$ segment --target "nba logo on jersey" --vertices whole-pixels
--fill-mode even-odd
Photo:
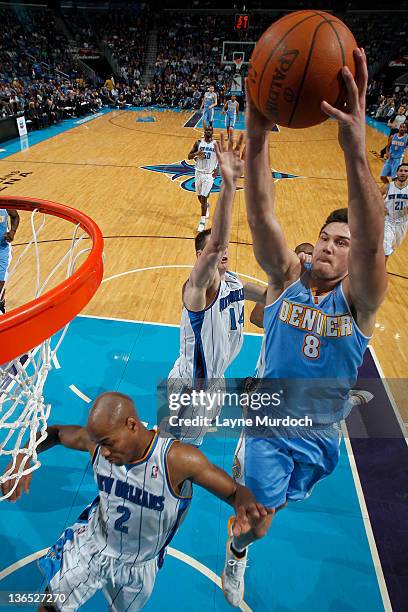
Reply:
[[[157,479],[159,470],[157,465],[153,465],[155,466],[152,466],[151,475],[151,477]]]

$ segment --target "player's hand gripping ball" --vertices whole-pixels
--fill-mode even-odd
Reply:
[[[354,77],[356,72],[353,51],[357,46],[354,36],[345,24],[335,16],[321,11],[305,10],[289,14],[275,22],[262,36],[257,43],[251,56],[247,84],[252,99],[257,108],[265,117],[282,126],[293,128],[306,128],[323,122],[329,117],[319,108],[323,99],[336,108],[342,108],[346,101],[346,89],[341,73],[342,66],[348,66]]]

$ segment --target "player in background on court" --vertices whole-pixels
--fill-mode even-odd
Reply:
[[[8,210],[0,208],[0,313],[4,314],[6,306],[5,299],[5,283],[7,279],[8,271],[12,255],[12,249],[11,244],[15,237],[16,232],[19,225],[20,218],[18,212],[12,209]],[[9,225],[9,218],[10,220],[10,228]]]
[[[407,125],[406,123],[402,123],[399,128],[398,132],[390,137],[386,149],[386,161],[381,172],[381,181],[387,185],[389,184],[388,177],[392,180],[394,179],[397,173],[397,168],[402,162],[403,164],[404,154],[408,144]]]
[[[221,189],[213,220],[212,228],[200,232],[195,238],[196,262],[192,271],[182,290],[182,299],[183,307],[180,328],[180,353],[168,378],[168,392],[181,393],[185,389],[191,390],[211,386],[211,384],[224,378],[225,371],[239,353],[243,342],[244,314],[244,299],[265,302],[265,288],[251,283],[243,284],[237,276],[228,271],[229,243],[232,220],[232,211],[237,182],[243,172],[243,163],[241,156],[243,137],[242,134],[236,146],[221,135],[221,141],[215,143],[217,159],[222,178]],[[196,430],[182,433],[181,438],[200,445],[207,429],[201,427]],[[221,406],[214,406],[214,415],[206,411],[205,416],[214,418]],[[193,411],[191,418],[200,415],[201,406],[197,406],[197,414]]]
[[[217,158],[215,148],[215,141],[213,138],[213,127],[207,126],[204,131],[204,139],[197,140],[188,155],[189,160],[194,159],[196,163],[195,166],[195,188],[197,196],[201,206],[201,216],[197,230],[199,232],[205,229],[206,219],[209,218],[210,208],[208,200],[217,172]]]
[[[344,153],[348,186],[348,222],[324,223],[314,248],[311,269],[302,274],[299,259],[287,246],[285,236],[275,214],[274,185],[270,170],[268,134],[271,123],[257,111],[248,95],[247,134],[245,160],[245,193],[248,221],[251,231],[256,259],[269,277],[264,317],[265,337],[265,353],[264,384],[272,385],[275,378],[284,388],[282,403],[278,408],[268,407],[267,414],[277,417],[311,415],[313,425],[309,427],[283,428],[266,427],[260,435],[245,436],[235,463],[235,474],[272,513],[254,529],[249,527],[239,536],[229,534],[226,550],[226,561],[222,577],[224,594],[232,605],[239,606],[242,601],[248,545],[268,533],[274,513],[285,507],[289,500],[302,500],[309,496],[314,485],[333,472],[339,460],[340,432],[337,423],[351,411],[348,392],[362,362],[364,353],[375,327],[375,315],[386,294],[387,280],[383,250],[383,201],[366,159],[365,124],[365,104],[368,73],[364,50],[355,49],[356,80],[346,66],[342,70],[348,97],[347,106],[341,111],[322,101],[321,107],[324,112],[338,121],[340,145]],[[294,284],[287,279],[298,277]]]
[[[225,121],[225,125],[227,132],[228,137],[232,140],[233,136],[234,128],[236,120],[239,119],[239,104],[237,100],[235,95],[232,95],[230,100],[226,102],[223,108],[222,114],[226,114]]]
[[[214,86],[210,86],[207,92],[204,93],[203,99],[199,110],[203,112],[202,122],[203,124],[203,129],[205,130],[207,126],[213,127],[214,110],[218,103],[218,99]]]
[[[408,229],[408,163],[402,163],[397,168],[395,180],[384,186],[381,190],[384,196],[385,217],[384,224],[384,252],[387,259],[403,241]]]
[[[236,484],[224,471],[211,464],[198,449],[170,438],[161,438],[156,430],[147,430],[139,419],[132,399],[120,393],[110,392],[101,395],[95,400],[85,427],[69,425],[53,425],[47,427],[47,439],[38,446],[39,453],[58,445],[90,453],[98,496],[82,513],[75,524],[65,530],[57,542],[38,562],[52,594],[64,594],[67,598],[60,608],[72,612],[80,607],[98,591],[103,590],[112,612],[133,612],[142,608],[150,597],[158,570],[162,567],[167,548],[185,517],[191,503],[193,484],[200,485],[235,508],[236,533],[248,524],[256,525],[267,513],[246,488]],[[28,494],[32,473],[21,479],[9,501],[17,501],[23,491]],[[3,494],[8,493],[14,483],[7,481],[3,486]],[[52,606],[46,605],[39,610],[53,610]],[[22,458],[17,460],[16,473]],[[239,492],[240,504],[235,503]]]

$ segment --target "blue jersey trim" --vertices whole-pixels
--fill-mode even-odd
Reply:
[[[88,505],[82,512],[79,516],[77,520],[77,522],[82,523],[87,523],[91,514],[95,507],[99,505],[100,500],[100,496],[98,495],[91,504]]]
[[[97,445],[94,450],[94,452],[92,456],[91,461],[92,466],[94,465],[98,455],[98,450],[99,452],[100,447],[101,446]]]
[[[193,380],[194,382],[197,378],[207,380],[207,368],[205,360],[203,343],[202,345],[201,331],[204,320],[205,313],[203,311],[196,313],[188,311],[188,314],[195,338],[193,362],[194,363],[193,374]]]
[[[68,540],[72,541],[74,538],[74,533],[72,529],[68,528],[63,533],[54,545],[47,551],[46,555],[40,558],[37,562],[38,567],[48,583],[49,583],[56,574],[60,571],[62,563],[64,545]]]
[[[158,430],[154,430],[154,435],[147,450],[145,454],[142,458],[129,463],[130,464],[125,464],[126,469],[129,470],[133,468],[134,466],[143,464],[149,460],[153,453],[157,444],[158,438]]]
[[[167,461],[168,457],[168,452],[175,442],[179,442],[176,440],[170,440],[165,450],[164,455],[165,479],[166,484],[169,491],[173,497],[179,500],[191,500],[193,496],[183,496],[176,493],[172,485],[168,469],[168,465]]]
[[[158,559],[158,565],[159,569],[162,567],[166,550],[168,546],[177,532],[178,529],[184,514],[188,510],[191,499],[181,499],[180,504],[175,523],[170,533],[163,546],[159,552]]]

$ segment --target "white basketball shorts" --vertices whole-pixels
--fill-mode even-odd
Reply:
[[[393,222],[386,217],[384,225],[384,252],[386,256],[390,256],[395,250],[402,242],[407,232],[408,226],[407,222]]]
[[[214,180],[212,173],[207,173],[196,170],[195,175],[195,181],[196,195],[201,196],[208,197],[212,188]]]
[[[158,557],[144,562],[134,563],[117,559],[101,554],[89,532],[88,524],[76,523],[70,528],[66,529],[57,542],[49,550],[45,556],[38,560],[38,564],[47,581],[50,592],[59,596],[56,607],[63,612],[73,612],[79,608],[99,590],[103,591],[108,603],[110,612],[134,612],[140,610],[147,602],[152,592],[158,568]]]

